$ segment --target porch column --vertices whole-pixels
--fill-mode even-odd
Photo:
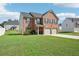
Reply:
[[[38,27],[37,33],[39,36],[39,25]]]
[[[23,35],[26,30],[26,19],[23,19],[22,22],[22,33]]]

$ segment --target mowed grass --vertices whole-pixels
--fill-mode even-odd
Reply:
[[[11,31],[7,31],[5,35],[0,37],[0,55],[2,56],[6,55],[4,56],[65,56],[63,55],[69,56],[74,55],[79,56],[79,40],[71,39],[62,38],[50,36],[38,35],[21,35],[17,33],[19,32]]]
[[[60,34],[72,35],[79,36],[79,32],[60,32]]]

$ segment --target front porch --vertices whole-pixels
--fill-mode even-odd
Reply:
[[[41,34],[45,33],[44,32],[44,28],[43,25],[40,25],[36,27],[36,31],[38,35]]]

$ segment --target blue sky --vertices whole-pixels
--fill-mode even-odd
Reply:
[[[0,4],[1,9],[0,12],[1,10],[0,17],[0,22],[1,22],[5,21],[10,18],[13,19],[19,19],[19,12],[32,12],[43,13],[51,9],[52,10],[53,10],[55,14],[59,17],[60,21],[58,22],[62,23],[62,21],[63,21],[65,17],[79,17],[79,4],[64,4],[58,3],[60,4],[46,3],[11,3],[7,4]]]
[[[79,8],[65,7],[59,6],[52,3],[24,3],[26,4],[22,3],[16,3],[18,4],[13,3],[15,4],[8,4],[4,7],[9,11],[16,12],[22,12],[20,11],[27,12],[35,12],[42,13],[46,12],[46,11],[51,9],[55,12],[57,13],[66,12],[64,13],[69,12],[79,14],[79,10],[78,12]]]

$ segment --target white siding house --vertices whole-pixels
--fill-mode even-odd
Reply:
[[[15,26],[17,31],[18,29],[19,31],[19,25],[12,25],[14,24],[10,25],[12,24],[6,24],[8,25],[4,25],[5,30],[10,30],[12,26],[13,28]]]
[[[15,21],[6,21],[8,22],[4,23],[4,26],[5,30],[9,30],[13,27],[16,27],[15,30],[19,30],[19,24],[18,20],[13,20]]]
[[[62,26],[62,31],[65,32],[79,32],[79,18],[67,18],[63,21]]]
[[[0,36],[4,35],[5,33],[5,28],[4,28],[0,26]]]

